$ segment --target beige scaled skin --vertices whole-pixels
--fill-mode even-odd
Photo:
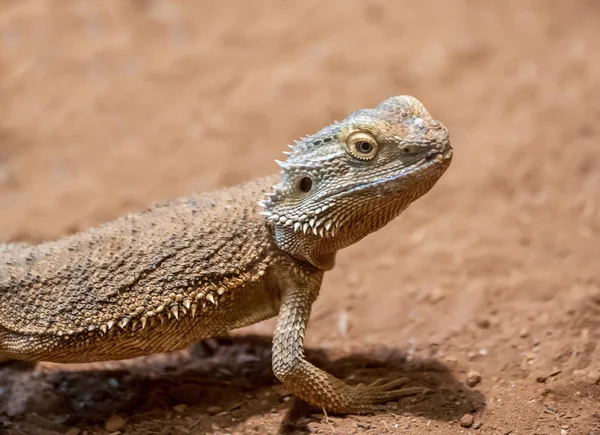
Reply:
[[[195,342],[278,315],[274,336],[272,362],[275,376],[292,392],[309,403],[335,413],[364,413],[376,410],[379,404],[422,390],[402,387],[406,379],[366,386],[350,386],[312,365],[304,357],[304,335],[313,302],[318,296],[324,272],[334,267],[336,253],[387,224],[435,185],[451,163],[452,153],[447,129],[432,118],[422,104],[413,97],[401,96],[387,99],[374,109],[363,109],[297,142],[287,154],[281,173],[222,190],[168,202],[71,236],[34,246],[19,244],[0,246],[0,356],[23,360],[74,363],[123,359],[184,348]]]

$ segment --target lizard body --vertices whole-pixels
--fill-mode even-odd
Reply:
[[[433,187],[452,161],[452,152],[446,127],[431,118],[424,106],[411,96],[389,98],[374,109],[363,109],[296,143],[281,164],[281,173],[222,190],[170,201],[62,239],[35,245],[14,244],[0,248],[0,356],[25,360],[71,363],[123,359],[184,348],[199,340],[276,316],[278,320],[273,342],[273,369],[277,378],[299,397],[332,413],[367,412],[384,402],[408,393],[412,389],[398,388],[403,381],[353,388],[304,360],[304,332],[325,272],[334,266],[336,253],[388,223]]]

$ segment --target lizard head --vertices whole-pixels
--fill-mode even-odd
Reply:
[[[275,228],[276,241],[281,249],[316,265],[321,262],[319,258],[350,245],[383,226],[401,213],[407,206],[430,190],[450,165],[452,153],[447,129],[439,122],[432,119],[425,107],[415,98],[408,96],[398,96],[387,99],[374,109],[365,109],[354,112],[341,122],[336,122],[313,135],[297,141],[283,162],[276,161],[282,168],[281,182],[274,186],[267,199],[258,203],[265,208],[262,213]]]

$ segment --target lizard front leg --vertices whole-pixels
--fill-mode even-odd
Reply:
[[[400,398],[404,396],[417,394],[423,392],[423,388],[398,388],[408,381],[404,378],[385,383],[378,381],[368,386],[351,386],[315,366],[306,360],[304,354],[304,336],[312,305],[318,292],[321,280],[320,276],[305,283],[287,282],[282,290],[282,302],[272,347],[272,363],[274,374],[290,391],[303,400],[328,412],[341,414],[354,413],[358,414],[372,412],[382,408],[378,404]]]

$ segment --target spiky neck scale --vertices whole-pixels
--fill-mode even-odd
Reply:
[[[341,122],[336,122],[313,135],[303,138],[290,148],[285,161],[276,161],[282,169],[281,180],[260,204],[265,210],[261,213],[274,228],[276,242],[280,249],[325,270],[332,268],[336,251],[354,243],[390,222],[412,203],[431,189],[448,167],[452,158],[452,151],[446,127],[432,119],[422,104],[411,96],[390,97],[375,108],[354,112]]]

